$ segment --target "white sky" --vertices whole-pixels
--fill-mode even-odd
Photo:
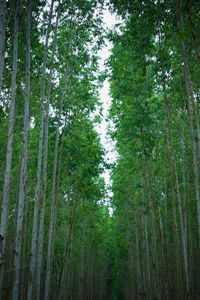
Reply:
[[[115,161],[117,156],[117,154],[115,151],[115,146],[114,144],[107,134],[107,127],[109,123],[112,127],[113,125],[110,121],[106,123],[106,117],[108,116],[108,112],[111,102],[111,98],[109,95],[109,84],[108,80],[105,80],[103,86],[100,90],[100,95],[101,101],[103,104],[103,117],[102,121],[100,125],[96,127],[96,129],[100,136],[102,145],[105,149],[106,154],[105,157],[106,162],[111,163]],[[105,40],[105,44],[98,54],[100,58],[100,70],[105,70],[105,66],[104,64],[107,58],[109,57],[111,53],[110,51],[112,47],[112,44],[107,40]],[[117,21],[115,16],[116,15],[114,15],[110,13],[105,4],[104,9],[103,20],[105,29],[109,29],[113,28],[113,27],[118,20],[119,23],[119,17]],[[105,170],[103,174],[107,187],[109,196],[112,196],[112,194],[109,190],[109,187],[111,183],[110,178],[109,170]],[[111,216],[112,214],[113,208],[109,207],[109,210]],[[109,206],[109,200],[108,198],[107,205]]]

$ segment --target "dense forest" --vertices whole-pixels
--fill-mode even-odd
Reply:
[[[200,126],[199,122],[200,88],[200,6],[199,0],[113,0],[107,1],[95,0],[0,0],[0,199],[1,203],[0,236],[0,299],[55,299],[82,300],[128,299],[200,299]],[[117,156],[115,163],[108,163],[96,126],[101,123],[104,99],[100,98],[99,89],[103,86],[105,78],[109,79],[111,102],[108,119],[110,123],[107,132],[113,142]],[[99,52],[107,39],[112,43],[111,56],[105,61],[105,72],[99,69]],[[106,30],[102,23],[105,8],[122,20],[116,23],[114,28]],[[110,172],[110,188],[105,184],[104,173],[106,169]]]

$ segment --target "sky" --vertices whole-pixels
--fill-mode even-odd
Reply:
[[[109,112],[109,108],[111,103],[111,98],[109,95],[109,84],[108,80],[105,80],[101,89],[99,90],[101,102],[103,103],[103,115],[102,122],[95,128],[100,136],[101,142],[105,150],[105,161],[108,163],[113,163],[116,159],[117,155],[115,151],[115,146],[113,142],[107,134],[107,129],[109,123],[112,127],[114,125],[109,121],[108,123],[106,120]],[[112,43],[111,43],[106,39],[103,47],[98,54],[100,58],[99,62],[101,71],[105,70],[105,66],[104,64],[107,59],[111,53],[110,51],[112,47]],[[111,14],[105,4],[104,9],[103,20],[105,29],[112,29],[115,23],[119,22],[114,14]],[[104,179],[107,186],[108,196],[112,196],[111,190],[109,192],[109,187],[111,184],[109,170],[105,170],[103,174]],[[110,216],[113,210],[110,206],[109,208]],[[109,199],[107,199],[106,204],[109,206]]]

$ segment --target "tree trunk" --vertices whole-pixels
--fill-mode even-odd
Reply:
[[[42,195],[42,205],[40,215],[39,237],[38,242],[37,264],[36,286],[36,296],[38,300],[40,296],[40,290],[41,272],[42,268],[43,250],[43,245],[44,225],[44,221],[45,207],[46,197],[47,175],[47,170],[48,148],[48,140],[49,118],[49,110],[51,93],[52,83],[52,77],[54,58],[57,39],[57,32],[59,16],[59,12],[58,10],[56,21],[53,46],[51,60],[50,70],[48,86],[47,100],[46,109],[45,130],[44,135],[44,148],[43,169],[43,174]]]
[[[148,234],[147,225],[147,217],[148,216],[144,215],[144,224],[145,236],[145,240],[146,260],[147,276],[147,291],[148,295],[150,293],[151,281],[150,263],[150,259],[149,244]]]
[[[170,156],[171,156],[174,172],[175,179],[175,183],[177,195],[177,199],[179,214],[180,218],[181,232],[182,245],[183,249],[184,265],[185,276],[186,284],[186,288],[187,296],[189,293],[189,284],[188,265],[188,258],[187,251],[186,236],[184,222],[182,210],[180,193],[179,188],[179,184],[178,175],[177,171],[175,158],[173,145],[173,141],[171,131],[171,126],[169,113],[168,102],[166,92],[165,80],[163,79],[164,80],[163,85],[164,94],[165,110],[166,116],[170,142],[171,146]],[[163,74],[164,76],[164,71]]]
[[[84,224],[83,227],[82,231],[81,246],[81,255],[80,270],[79,288],[79,299],[83,299],[83,288],[84,272]]]
[[[152,260],[153,270],[152,274],[154,274],[154,278],[152,278],[153,283],[154,287],[154,293],[158,295],[158,286],[157,288],[158,280],[158,273],[157,275],[158,269],[157,248],[156,238],[155,223],[155,215],[153,207],[153,200],[151,195],[150,178],[150,173],[148,167],[148,163],[146,160],[146,186],[149,204],[150,209],[151,225],[151,229],[152,235],[151,233],[152,239],[152,248],[151,246],[152,252]],[[152,288],[153,290],[153,285]]]
[[[60,293],[61,287],[63,280],[64,276],[64,272],[66,264],[67,262],[67,271],[69,275],[69,266],[71,259],[71,254],[70,252],[70,257],[68,263],[67,260],[69,252],[69,245],[70,239],[72,244],[73,233],[74,223],[76,211],[77,203],[75,199],[74,201],[72,215],[72,219],[70,227],[68,234],[67,241],[66,239],[65,253],[63,259],[63,261],[61,269],[59,276],[58,283],[58,285],[56,293],[56,299],[59,299],[60,297]],[[67,289],[67,296],[69,292]]]
[[[20,176],[19,198],[18,199],[17,221],[16,238],[15,243],[14,260],[15,274],[13,286],[13,292],[12,294],[13,300],[17,300],[19,295],[20,277],[20,261],[21,255],[22,233],[23,224],[24,206],[25,190],[27,174],[27,166],[28,144],[29,118],[29,108],[30,86],[30,39],[31,17],[31,0],[27,0],[27,7],[26,30],[26,79],[25,92],[24,115],[24,120],[23,139],[22,158]]]
[[[152,221],[154,221],[155,220],[158,226],[159,233],[162,251],[162,255],[164,260],[165,270],[165,288],[166,298],[169,299],[170,299],[171,295],[171,289],[169,279],[169,272],[168,263],[167,252],[165,244],[164,239],[162,224],[160,213],[161,212],[157,211],[155,204],[155,201],[150,197],[149,199],[152,216]],[[151,195],[150,185],[149,180],[149,171],[148,164],[146,161],[146,168],[147,172],[146,177],[148,192],[149,195]],[[153,178],[154,182],[158,181],[157,180],[157,178]],[[158,269],[158,262],[156,265]],[[155,232],[154,234],[154,240],[155,238]]]
[[[64,78],[63,90],[61,98],[59,111],[58,122],[56,128],[56,137],[54,151],[54,159],[53,170],[52,191],[52,200],[50,217],[50,221],[48,239],[48,243],[47,264],[46,270],[45,289],[45,300],[48,300],[49,294],[50,277],[51,267],[51,260],[52,244],[53,236],[54,218],[55,204],[56,198],[55,200],[56,188],[56,184],[57,164],[58,147],[59,137],[59,132],[61,116],[63,108],[63,104],[65,96],[65,90],[67,78],[69,64],[69,60],[67,60]],[[68,54],[70,53],[71,47],[71,38],[72,24],[72,20],[71,18],[70,25],[70,29],[68,45]]]
[[[167,116],[165,114],[166,124],[166,139],[167,143],[168,161],[170,177],[170,182],[172,194],[172,204],[173,222],[174,238],[175,248],[175,252],[174,254],[176,258],[177,256],[176,263],[176,278],[175,280],[177,284],[176,284],[175,288],[178,290],[179,286],[180,288],[179,281],[180,270],[179,268],[181,264],[180,263],[180,251],[179,238],[177,221],[176,208],[176,200],[174,183],[173,178],[173,164],[172,160],[171,153],[169,138],[169,131],[167,125],[168,124],[167,120]]]
[[[43,144],[44,124],[44,106],[45,88],[46,66],[48,47],[49,37],[50,33],[50,29],[52,17],[53,10],[54,0],[51,1],[51,6],[49,14],[48,24],[46,34],[45,46],[44,51],[42,71],[41,88],[41,94],[40,101],[41,99],[40,118],[40,129],[38,149],[37,172],[37,180],[35,194],[35,201],[33,221],[32,237],[31,248],[31,255],[29,275],[28,289],[27,298],[29,300],[31,300],[32,297],[33,287],[35,283],[35,278],[36,266],[37,260],[36,262],[37,254],[37,243],[38,221],[39,201],[41,181],[42,159]]]
[[[166,299],[171,299],[171,290],[169,278],[169,269],[168,265],[167,250],[165,245],[163,232],[162,227],[161,218],[160,215],[158,219],[157,217],[157,223],[159,231],[160,240],[161,242],[162,252],[164,260],[165,270],[165,283],[166,295]]]
[[[2,87],[3,73],[4,67],[5,49],[5,40],[6,22],[6,0],[0,0],[0,97],[1,95]]]
[[[200,133],[198,117],[196,105],[194,98],[193,86],[192,83],[189,68],[186,52],[186,50],[185,43],[183,39],[181,39],[181,47],[184,66],[185,81],[186,85],[187,107],[188,114],[189,120],[192,143],[193,163],[195,179],[196,192],[197,210],[198,222],[199,244],[200,242],[200,204],[199,185],[199,181],[198,166],[200,154]],[[182,7],[182,1],[176,0],[176,7],[178,18],[178,25],[181,33],[184,29],[183,26],[183,16],[181,11]],[[191,108],[191,104],[192,104],[195,122],[196,126],[197,134],[197,146],[198,152],[196,152],[196,145],[193,125],[192,120]]]
[[[142,284],[141,271],[140,261],[139,250],[139,244],[138,231],[139,231],[137,219],[137,213],[135,210],[135,224],[136,240],[136,259],[137,275],[137,295],[138,299],[140,298],[141,294],[141,282]]]
[[[24,231],[24,243],[23,247],[22,262],[21,280],[20,293],[20,299],[26,299],[27,285],[26,276],[25,278],[26,270],[27,257],[28,245],[28,233],[29,217],[28,202],[25,202],[25,214]]]
[[[144,255],[142,257],[142,276],[143,286],[142,297],[145,298],[147,294],[147,289],[146,274],[145,270],[147,265],[147,261],[145,260],[146,256],[146,243],[145,234],[145,230],[143,230],[142,235],[142,246]],[[146,227],[145,226],[144,216],[143,211],[141,211],[142,223],[142,228]]]
[[[190,0],[188,0],[187,3],[188,3],[187,7],[187,11],[188,15],[191,28],[192,37],[194,42],[196,54],[197,58],[200,64],[200,58],[199,45],[196,34],[195,35],[194,25],[192,19],[192,15],[190,5]]]
[[[184,225],[186,245],[187,245],[187,195],[186,182],[185,165],[185,151],[184,134],[184,119],[182,122],[182,136],[181,140],[182,156],[182,180],[184,188],[183,194],[184,202],[183,214],[184,218]]]
[[[20,0],[16,0],[14,28],[14,40],[13,57],[12,68],[13,68],[12,72],[11,95],[11,99],[9,115],[9,121],[8,136],[6,156],[6,163],[4,181],[3,194],[3,198],[1,216],[0,239],[0,296],[2,293],[2,284],[3,278],[4,264],[6,253],[6,246],[7,228],[7,224],[9,204],[9,193],[11,173],[12,153],[13,148],[12,145],[13,141],[14,119],[15,109],[16,87],[17,61],[18,57],[18,42],[19,20],[19,12]]]

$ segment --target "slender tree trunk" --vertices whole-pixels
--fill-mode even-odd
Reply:
[[[148,216],[144,215],[144,223],[145,239],[145,244],[146,256],[146,260],[147,276],[147,289],[148,291],[146,292],[150,293],[151,281],[150,263],[150,259],[149,244],[148,234],[147,225],[147,217]]]
[[[139,251],[139,245],[138,230],[139,232],[137,217],[137,213],[135,210],[135,224],[136,240],[136,259],[137,275],[137,290],[138,292],[137,297],[140,298],[141,294],[141,281],[142,283],[141,272],[140,260]]]
[[[56,188],[56,184],[57,164],[58,148],[59,136],[59,132],[61,116],[63,108],[63,104],[65,96],[65,88],[67,80],[68,69],[69,65],[69,60],[67,60],[64,78],[63,90],[60,103],[59,113],[58,120],[59,120],[56,127],[56,137],[54,151],[54,159],[53,170],[52,191],[52,200],[50,218],[49,232],[48,239],[48,243],[47,264],[46,270],[45,289],[45,300],[48,300],[49,294],[50,277],[51,267],[51,262],[52,246],[53,234],[54,218],[55,204],[56,198],[55,200]],[[71,47],[71,36],[72,24],[72,20],[71,18],[70,25],[70,29],[68,45],[68,54],[70,53]]]
[[[168,258],[167,257],[167,250],[165,245],[163,232],[162,227],[162,223],[160,215],[158,219],[157,217],[157,223],[159,231],[160,241],[161,241],[162,253],[164,258],[165,272],[165,280],[166,298],[168,299],[172,299],[171,296],[171,290],[169,276]]]
[[[93,298],[94,292],[94,268],[93,255],[93,251],[92,236],[91,238],[91,243],[90,256],[90,260],[91,270],[89,278],[90,284],[90,298],[91,300],[95,298]]]
[[[87,258],[87,268],[86,285],[86,298],[89,300],[90,300],[91,286],[91,266],[92,268],[91,263],[92,265],[91,259],[92,243],[92,233],[90,232],[89,234],[89,238],[87,250],[88,253]],[[90,231],[90,228],[88,226],[88,230]]]
[[[190,105],[189,100],[188,94],[189,92],[187,84],[186,83],[187,101],[187,107],[189,122],[191,136],[192,142],[192,151],[193,161],[193,165],[195,180],[195,189],[197,205],[198,223],[198,227],[199,239],[200,241],[200,202],[199,187],[200,189],[199,182],[199,178],[198,163],[196,147],[195,136],[194,132],[192,116],[191,109]]]
[[[151,225],[151,229],[152,235],[151,233],[152,239],[152,260],[153,270],[154,278],[152,278],[153,283],[154,287],[154,293],[157,294],[158,294],[158,286],[157,288],[158,280],[158,273],[157,275],[158,269],[157,248],[156,236],[155,225],[155,215],[153,207],[153,200],[151,195],[150,178],[150,173],[148,167],[148,163],[146,160],[146,186],[149,204],[150,209]],[[153,289],[153,286],[152,287]]]
[[[168,157],[168,161],[170,176],[170,182],[172,193],[172,203],[173,223],[174,236],[175,250],[175,257],[177,258],[176,261],[176,285],[175,287],[177,291],[180,286],[179,284],[180,276],[180,252],[179,238],[177,221],[176,208],[176,203],[175,190],[173,178],[173,168],[172,163],[173,165],[171,154],[169,138],[169,133],[167,125],[167,118],[165,114],[166,122],[166,135],[167,147]]]
[[[144,255],[142,257],[142,273],[143,289],[142,294],[143,298],[146,298],[147,291],[146,274],[145,270],[147,265],[147,261],[145,260],[146,256],[145,254],[146,250],[146,243],[145,234],[145,230],[143,230],[142,235],[142,246]],[[142,222],[142,226],[143,228],[145,227],[145,223],[143,211],[141,211]]]
[[[144,230],[145,248],[146,259],[147,277],[146,286],[147,290],[147,294],[151,297],[153,295],[149,294],[151,293],[152,282],[151,277],[150,258],[149,241],[148,233],[147,216],[144,212],[145,211],[142,211],[144,220]],[[142,198],[145,203],[145,198],[144,189],[141,190],[142,194]],[[148,195],[148,190],[147,193]]]
[[[40,118],[40,125],[39,142],[38,147],[37,170],[37,180],[35,194],[35,201],[33,221],[32,237],[31,248],[31,255],[29,275],[28,289],[27,298],[29,300],[31,300],[32,296],[33,288],[35,281],[36,264],[37,262],[36,257],[37,259],[37,243],[38,221],[39,203],[40,191],[41,181],[42,159],[43,144],[44,124],[44,106],[45,88],[46,66],[48,48],[49,36],[53,10],[54,0],[51,1],[51,6],[49,14],[48,24],[46,34],[46,38],[44,51],[42,71],[41,88],[41,94],[40,101],[41,99]]]
[[[24,207],[25,190],[27,174],[27,166],[28,144],[29,118],[29,108],[30,86],[30,39],[31,17],[31,0],[27,0],[27,8],[26,31],[26,78],[25,93],[24,116],[23,142],[22,155],[21,169],[20,174],[20,179],[19,196],[18,200],[17,221],[17,225],[15,245],[14,258],[15,275],[14,279],[13,288],[13,295],[12,293],[13,300],[17,300],[19,295],[20,277],[20,262],[21,254],[22,234]]]
[[[25,276],[26,272],[26,268],[27,258],[26,260],[27,254],[26,255],[28,248],[27,249],[28,244],[28,234],[29,216],[28,204],[29,203],[25,202],[26,207],[25,210],[25,214],[24,231],[24,243],[23,247],[22,262],[21,282],[20,291],[20,299],[26,299],[26,295],[27,283]]]
[[[194,98],[194,94],[193,87],[190,74],[188,62],[186,53],[186,49],[184,40],[182,38],[181,43],[181,47],[183,59],[186,88],[187,103],[187,107],[189,120],[192,143],[193,163],[195,179],[196,193],[197,208],[198,222],[199,244],[200,242],[200,202],[199,187],[198,160],[200,156],[200,134],[199,123],[196,105]],[[176,0],[176,7],[178,18],[178,25],[181,32],[183,32],[184,28],[183,27],[183,16],[181,11],[182,7],[182,1]],[[195,122],[196,126],[197,134],[197,146],[198,152],[196,152],[196,145],[194,132],[192,120],[191,108],[191,104],[192,104]]]
[[[179,184],[178,175],[177,171],[175,158],[173,145],[173,141],[171,131],[171,126],[169,113],[168,102],[166,94],[165,80],[163,86],[164,93],[165,109],[169,134],[170,141],[171,147],[171,156],[174,172],[175,179],[175,183],[177,195],[177,199],[179,214],[180,218],[181,232],[181,236],[183,251],[184,263],[184,267],[186,284],[186,288],[187,296],[189,293],[189,284],[188,265],[188,258],[187,251],[186,236],[184,222],[182,210],[180,193],[179,188]],[[163,74],[164,76],[164,71]]]
[[[161,216],[160,217],[160,212],[156,209],[154,200],[150,197],[149,199],[152,216],[152,221],[156,220],[158,227],[160,239],[162,251],[162,255],[164,260],[165,270],[165,284],[166,298],[169,299],[170,299],[171,295],[171,289],[169,279],[169,272],[168,263],[167,252],[164,240],[163,230]],[[149,171],[148,164],[146,161],[146,163],[147,169],[146,167],[147,172],[146,179],[147,177],[147,182],[148,194],[150,194],[151,190],[150,191],[149,175]],[[157,180],[155,177],[154,179],[155,183]],[[154,240],[155,238],[155,232],[154,234]],[[157,264],[157,269],[158,267],[158,262]]]
[[[55,219],[55,215],[56,197],[55,198],[56,190],[56,184],[57,164],[58,147],[59,135],[59,127],[57,124],[56,133],[56,138],[54,152],[54,157],[53,172],[52,191],[52,200],[51,204],[50,221],[49,227],[48,242],[47,262],[46,272],[45,287],[45,300],[48,300],[49,298],[50,277],[51,267],[52,253],[53,233]],[[59,121],[61,117],[61,113],[59,113]],[[62,111],[62,109],[59,110]]]
[[[186,244],[187,246],[187,195],[186,182],[185,165],[185,151],[184,134],[184,119],[182,122],[182,137],[181,141],[182,153],[182,180],[184,188],[183,194],[184,202],[184,206],[183,210],[184,220],[185,236]]]
[[[84,225],[83,227],[82,233],[81,246],[81,259],[80,266],[81,264],[80,269],[80,277],[79,281],[80,279],[79,286],[79,299],[83,299],[83,287],[84,271]]]
[[[55,29],[54,40],[52,52],[50,71],[49,77],[48,88],[47,98],[46,111],[45,127],[44,138],[44,148],[43,169],[43,174],[42,195],[42,205],[40,215],[39,237],[38,242],[37,264],[36,288],[36,296],[38,300],[40,296],[40,290],[41,272],[42,268],[43,250],[43,246],[44,224],[44,220],[45,206],[46,198],[47,176],[47,170],[48,148],[48,140],[49,118],[49,110],[51,93],[52,83],[52,77],[54,58],[57,39],[57,32],[59,16],[59,11],[57,14]]]
[[[67,276],[67,264],[65,263],[63,274],[63,276],[61,286],[59,291],[59,295],[60,299],[67,299],[67,284],[66,284],[68,279]],[[63,214],[68,217],[67,218],[69,221],[70,211],[70,203],[71,199],[70,192],[70,185],[67,193],[66,201],[63,204]],[[67,224],[64,224],[63,229],[63,237],[64,235],[66,237],[65,242],[67,246],[70,229],[68,222]],[[59,285],[59,273],[58,275],[57,286]],[[58,297],[58,295],[56,294],[55,297]],[[60,162],[61,160],[61,154],[60,156]],[[55,292],[56,293],[57,293],[57,289]],[[62,152],[61,153],[62,155]]]
[[[57,179],[56,185],[56,189],[55,187],[56,192],[55,201],[55,206],[53,218],[54,222],[53,226],[53,230],[52,247],[51,245],[52,249],[51,253],[52,259],[54,256],[54,247],[56,223],[57,212],[59,197],[60,184],[61,170],[62,161],[63,153],[64,142],[66,125],[68,115],[66,114],[65,118],[63,131],[62,134],[60,150],[60,154],[58,160],[57,172],[57,176],[56,181]],[[67,201],[67,204],[68,208],[69,209],[69,201]],[[70,86],[71,88],[71,80],[70,82]],[[68,99],[70,98],[69,96]],[[68,89],[70,90],[70,88]],[[68,212],[70,211],[68,210]]]
[[[173,168],[174,172],[175,182],[177,197],[178,208],[180,220],[181,230],[181,236],[183,251],[184,262],[184,266],[186,285],[186,291],[188,295],[189,293],[189,284],[188,265],[187,246],[184,222],[182,210],[180,193],[179,186],[179,181],[178,176],[174,151],[173,140],[171,130],[171,126],[169,109],[167,95],[166,89],[165,72],[163,67],[162,54],[162,48],[161,44],[162,40],[161,34],[160,32],[159,37],[160,56],[161,62],[162,81],[163,93],[165,109],[166,129],[168,149],[168,156],[171,157],[172,166],[170,162],[169,166]]]
[[[76,200],[74,200],[75,202],[73,207],[72,218],[72,219],[69,231],[68,236],[66,241],[65,252],[63,259],[62,267],[59,275],[57,291],[56,292],[56,299],[59,299],[60,297],[60,291],[63,280],[64,272],[66,264],[67,261],[67,270],[68,272],[69,270],[69,265],[71,260],[70,257],[68,263],[67,260],[69,251],[69,243],[72,239],[74,224],[75,217],[77,204]],[[69,291],[67,289],[67,296]],[[71,258],[71,255],[70,256]]]
[[[70,237],[70,242],[69,251],[68,251],[69,253],[66,271],[67,271],[67,298],[72,299],[74,298],[73,291],[73,265],[71,264],[72,260],[73,252],[73,230],[74,226],[72,224],[72,229]],[[59,291],[60,293],[61,285],[60,287]],[[66,259],[64,260],[67,260],[67,256],[66,255]],[[63,279],[63,274],[62,277]],[[65,262],[66,265],[66,261]]]
[[[194,25],[192,19],[192,15],[190,5],[190,0],[188,0],[187,12],[188,14],[190,24],[191,28],[192,37],[194,42],[196,54],[197,58],[200,64],[200,58],[199,45],[196,34],[195,35]]]
[[[13,56],[12,69],[13,67],[12,73],[11,94],[11,98],[9,116],[9,121],[8,136],[6,156],[6,163],[4,181],[3,194],[3,198],[1,216],[0,239],[0,296],[2,293],[2,286],[3,278],[4,264],[6,253],[6,246],[7,228],[7,224],[9,204],[9,193],[11,173],[12,153],[13,149],[12,145],[13,141],[14,119],[15,108],[16,88],[17,61],[18,55],[18,42],[19,20],[19,11],[20,1],[16,0],[14,28],[14,41]]]
[[[63,278],[60,290],[60,296],[59,294],[60,299],[67,299],[67,284],[66,284],[68,279],[67,278],[67,266],[65,263],[63,274]],[[67,192],[67,196],[63,202],[63,206],[62,209],[63,213],[63,217],[66,216],[69,218],[70,212],[69,205],[70,207],[70,194],[71,193]],[[69,234],[69,230],[70,230],[68,222],[64,224],[63,223],[63,228],[62,233],[61,233],[63,237],[66,237],[65,243],[67,243],[68,236]],[[59,273],[57,277],[58,278],[57,283],[58,286],[59,282]],[[57,291],[58,290],[55,290],[55,294]],[[61,155],[60,156],[61,158]]]
[[[5,49],[5,40],[6,22],[6,0],[0,0],[0,95],[1,97],[2,85],[3,73],[4,67]]]

